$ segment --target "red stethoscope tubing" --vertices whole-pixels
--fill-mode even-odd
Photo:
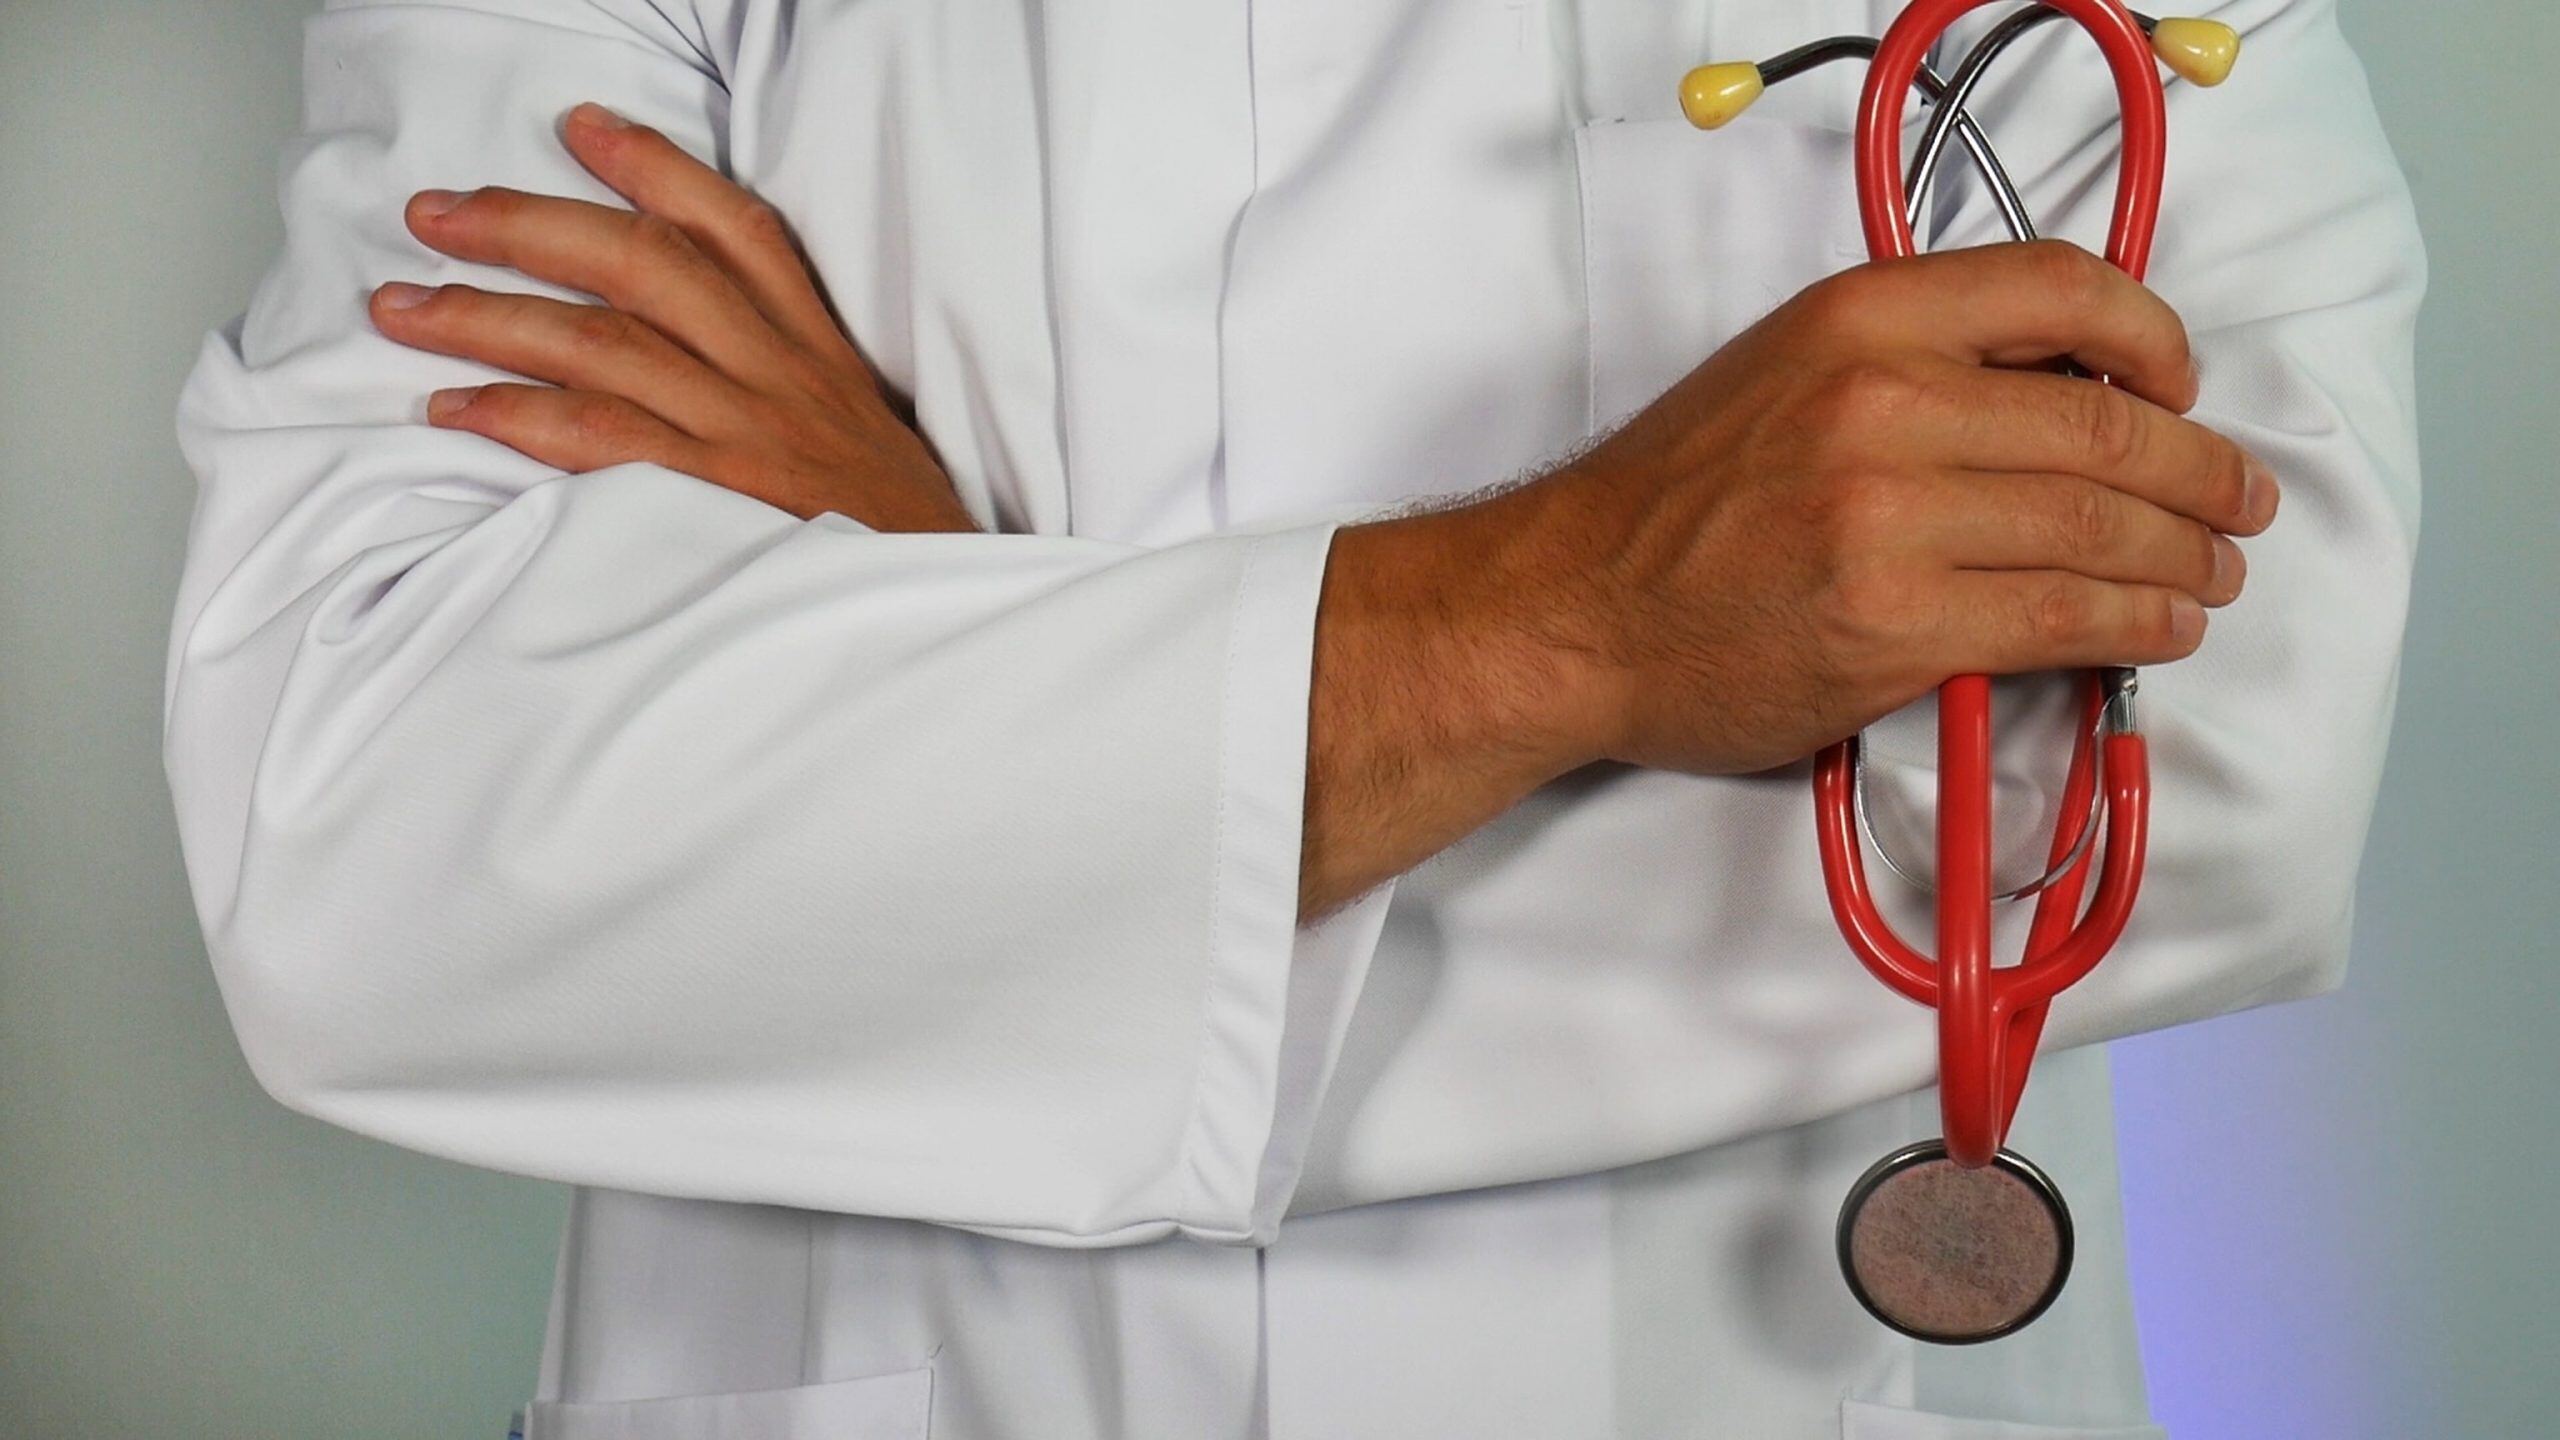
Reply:
[[[2051,998],[2090,972],[2119,937],[2129,916],[2144,866],[2149,790],[2146,746],[2136,733],[2110,733],[2094,741],[2105,699],[2095,671],[2084,676],[2079,729],[2059,814],[2085,817],[2101,770],[2107,794],[2106,829],[2096,891],[2083,915],[2080,904],[2091,866],[2088,852],[2041,890],[2021,963],[1995,970],[1990,963],[1992,876],[1990,689],[1987,675],[1951,676],[1938,690],[1937,959],[1915,952],[1879,913],[1867,883],[1854,813],[1854,737],[1822,750],[1815,765],[1817,828],[1830,907],[1850,948],[1888,987],[1938,1011],[1942,1111],[1948,1155],[1961,1166],[1987,1165],[2001,1147],[2021,1096]],[[2147,267],[2165,163],[2165,102],[2150,40],[2119,0],[2042,0],[2087,30],[2101,47],[2121,104],[2123,144],[2106,259],[2138,280]],[[1909,91],[1929,48],[1962,14],[1994,0],[1914,0],[1884,35],[1866,76],[1858,114],[1854,175],[1870,257],[1881,260],[1910,256],[1915,244],[1902,187],[1902,123]],[[2047,867],[2062,865],[2081,837],[2058,825]]]

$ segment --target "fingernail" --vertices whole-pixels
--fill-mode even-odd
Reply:
[[[2224,604],[2237,597],[2245,578],[2246,569],[2244,556],[2239,547],[2226,536],[2215,535],[2213,539],[2213,558],[2211,588]]]
[[[416,193],[414,203],[419,213],[430,218],[441,217],[459,205],[464,197],[462,193],[443,189],[427,189]]]
[[[465,408],[478,393],[478,387],[460,387],[435,390],[427,399],[427,413],[431,420],[439,421],[447,419]]]
[[[595,102],[587,101],[572,108],[571,117],[583,123],[611,130],[630,128],[631,122],[612,110]]]
[[[2244,505],[2251,523],[2262,529],[2271,523],[2278,507],[2279,487],[2271,470],[2253,456],[2247,460]]]
[[[375,293],[385,308],[393,310],[405,310],[421,304],[431,297],[434,292],[431,288],[405,282],[388,282],[378,288]]]
[[[2192,646],[2200,640],[2205,626],[2205,615],[2201,604],[2193,597],[2180,592],[2171,596],[2173,639],[2182,646]]]

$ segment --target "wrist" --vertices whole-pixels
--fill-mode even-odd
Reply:
[[[1562,761],[1554,773],[1616,757],[1628,707],[1624,672],[1611,637],[1619,608],[1606,591],[1611,559],[1618,547],[1600,491],[1573,468],[1561,468],[1463,509],[1471,533],[1459,546],[1476,591],[1470,611],[1489,634],[1497,637],[1523,703],[1510,720],[1522,733],[1540,737],[1548,752]]]
[[[1511,778],[1522,793],[1609,753],[1617,713],[1612,668],[1606,663],[1579,538],[1592,528],[1582,497],[1553,474],[1465,504],[1346,527],[1336,538],[1336,563],[1380,634],[1392,633],[1417,699],[1431,708],[1441,741]]]

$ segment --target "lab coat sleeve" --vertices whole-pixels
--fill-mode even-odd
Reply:
[[[2284,489],[2278,522],[2245,545],[2247,593],[2214,616],[2199,654],[2143,673],[2140,709],[2157,799],[2146,888],[2122,953],[2085,982],[2090,993],[2054,1010],[2058,1045],[2142,1031],[2334,989],[2344,980],[2356,879],[2391,726],[2419,510],[2412,337],[2426,266],[2413,206],[2330,0],[2239,0],[2207,11],[2243,34],[2241,62],[2221,88],[2170,83],[2168,179],[2149,282],[2184,318],[2202,374],[2194,416],[2266,460]],[[2097,247],[2105,233],[2117,151],[2116,102],[2092,43],[2065,23],[2012,51],[2006,80],[1979,101],[2043,229]],[[1946,218],[1940,248],[2005,238],[1978,188]]]
[[[721,154],[727,95],[699,35],[644,0],[478,0],[466,5],[331,3],[305,31],[305,124],[280,167],[285,246],[238,320],[207,336],[177,406],[178,440],[200,483],[167,658],[164,753],[189,876],[226,1008],[256,1079],[290,1108],[416,1150],[559,1182],[919,1219],[1054,1245],[1268,1240],[1295,1178],[1310,1108],[1374,937],[1383,893],[1312,931],[1295,925],[1311,639],[1332,519],[1151,548],[1039,535],[885,535],[835,515],[806,520],[650,463],[565,475],[486,439],[423,424],[425,392],[502,373],[394,344],[365,315],[370,288],[394,277],[589,297],[428,252],[400,219],[411,191],[493,183],[620,204],[558,145],[555,120],[578,99],[601,99],[707,157]]]

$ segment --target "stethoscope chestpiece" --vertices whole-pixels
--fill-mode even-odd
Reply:
[[[1879,1160],[1850,1188],[1837,1223],[1837,1256],[1850,1291],[1879,1322],[1911,1338],[1942,1345],[1976,1344],[2016,1332],[2040,1316],[2060,1294],[2071,1269],[2074,1240],[2070,1213],[2057,1186],[2038,1166],[2004,1147],[1985,1165],[1964,1168],[1950,1158],[1943,1140],[1928,1139],[1905,1146]]]

